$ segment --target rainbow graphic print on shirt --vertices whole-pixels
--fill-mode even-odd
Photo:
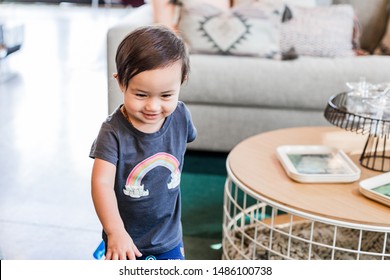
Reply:
[[[150,171],[155,168],[159,166],[165,167],[171,171],[171,180],[167,185],[168,189],[172,189],[179,186],[180,182],[181,173],[179,167],[180,163],[173,155],[166,153],[160,152],[144,160],[135,166],[129,175],[127,179],[124,191],[124,194],[129,196],[133,198],[138,198],[149,195],[149,190],[145,190],[142,181],[145,175]]]

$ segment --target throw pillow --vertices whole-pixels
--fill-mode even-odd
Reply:
[[[324,5],[331,5],[332,0],[284,0],[284,3],[288,5],[294,5],[302,7],[314,7],[319,5],[323,6]],[[258,1],[262,1],[260,0],[233,0],[233,5],[239,5],[246,4]]]
[[[330,6],[321,6],[310,8],[290,7],[292,11],[292,19],[282,24],[281,33],[281,45],[282,53],[293,48],[298,55],[325,57],[340,57],[353,56],[354,54],[352,43],[354,24],[354,11],[351,5],[332,5]]]
[[[389,14],[388,17],[387,28],[386,26],[386,31],[379,44],[377,48],[375,49],[374,54],[381,55],[390,55],[390,4],[388,7]]]
[[[307,7],[315,7],[316,5],[316,0],[284,0],[285,3],[290,6],[294,6]]]
[[[316,0],[317,7],[318,6],[328,6],[332,5],[332,0]]]
[[[265,1],[260,3],[253,3],[249,5],[241,5],[233,8],[226,12],[209,5],[202,5],[190,8],[183,8],[182,10],[178,28],[192,53],[201,53],[231,55],[246,55],[277,59],[281,59],[280,44],[280,26],[284,8],[284,4],[279,1]]]

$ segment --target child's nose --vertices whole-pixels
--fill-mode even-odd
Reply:
[[[156,98],[150,98],[148,101],[146,108],[149,111],[155,111],[159,109],[160,103],[158,99]]]

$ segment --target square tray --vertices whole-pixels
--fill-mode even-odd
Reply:
[[[364,195],[369,198],[379,202],[388,206],[390,206],[390,172],[388,172],[383,174],[376,176],[363,180],[359,183],[359,191]]]
[[[359,179],[361,171],[342,150],[333,147],[317,145],[286,145],[277,147],[277,156],[289,177],[298,182],[311,183],[330,183],[339,182],[344,183],[353,182]]]

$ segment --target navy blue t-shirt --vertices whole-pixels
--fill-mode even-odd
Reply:
[[[143,133],[132,126],[122,114],[119,107],[110,115],[102,125],[99,133],[91,148],[90,158],[98,158],[110,162],[116,166],[115,189],[119,212],[127,231],[142,254],[156,254],[168,251],[178,245],[182,238],[181,215],[180,180],[187,143],[192,142],[196,137],[197,133],[192,121],[189,111],[185,105],[179,101],[177,108],[165,121],[161,129],[154,133]],[[103,238],[107,243],[107,236],[103,231]]]

